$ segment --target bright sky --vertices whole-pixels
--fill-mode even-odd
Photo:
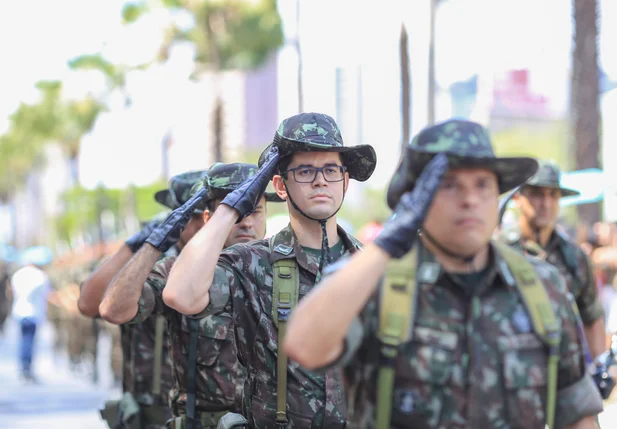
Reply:
[[[120,24],[121,0],[21,0],[17,2],[0,1],[0,57],[4,66],[0,83],[0,132],[5,129],[8,116],[21,101],[32,101],[35,93],[33,85],[37,80],[68,77],[66,61],[75,55],[102,50],[115,61],[139,63],[149,58],[161,40],[159,29],[167,16],[162,12],[140,26],[127,29]],[[570,31],[570,0],[448,0],[440,6],[437,22],[437,77],[441,87],[479,72],[496,71],[523,66],[533,70],[534,85],[540,92],[550,94],[563,102],[567,80],[564,70],[569,67]],[[319,91],[332,91],[331,68],[337,65],[366,63],[364,78],[377,80],[382,77],[384,88],[398,83],[398,36],[401,18],[405,20],[410,34],[412,76],[414,80],[414,101],[424,98],[422,83],[426,82],[425,64],[428,28],[428,0],[383,0],[379,2],[360,2],[352,0],[311,0],[302,2],[303,24],[301,28],[304,56],[307,106],[317,106],[327,111],[335,107],[319,99]],[[133,77],[130,84],[137,101],[130,111],[123,109],[119,100],[115,101],[116,112],[101,117],[92,135],[84,139],[81,163],[84,186],[95,186],[100,179],[108,186],[123,186],[128,180],[141,184],[154,180],[160,173],[160,138],[171,125],[179,120],[175,107],[179,95],[192,89],[182,78],[190,69],[190,51],[180,50],[173,65],[157,68]],[[607,72],[617,79],[617,49],[609,49],[607,41],[617,41],[617,26],[606,23],[617,20],[617,1],[602,0],[601,45],[602,62]],[[364,96],[373,101],[366,108],[366,114],[397,115],[398,95],[377,87]],[[288,33],[294,33],[295,17],[292,0],[278,0]],[[73,75],[71,88],[76,93],[101,86],[101,82],[89,77],[77,79]],[[422,113],[414,107],[414,126],[424,123]],[[294,103],[280,103],[280,115],[293,108]],[[293,53],[289,53],[281,65],[294,64]],[[280,79],[293,79],[294,71]],[[382,9],[376,14],[376,3]],[[392,136],[400,132],[392,129]]]

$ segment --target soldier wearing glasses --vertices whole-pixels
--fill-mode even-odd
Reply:
[[[278,278],[283,276],[283,271],[276,271],[284,259],[289,269],[287,279],[295,279],[295,290],[290,307],[305,296],[319,279],[324,266],[360,249],[360,243],[336,224],[336,214],[342,205],[350,178],[365,182],[371,175],[377,162],[373,147],[366,145],[345,147],[338,126],[330,116],[316,113],[304,113],[284,120],[275,135],[273,143],[261,155],[259,172],[225,198],[208,223],[185,248],[172,270],[162,297],[168,305],[191,317],[200,318],[229,311],[232,317],[229,321],[236,333],[239,360],[246,365],[249,374],[244,391],[243,413],[251,428],[345,428],[347,416],[341,370],[333,370],[315,374],[288,360],[282,347],[285,319],[281,306],[283,293]],[[222,251],[224,240],[235,223],[253,209],[255,199],[262,194],[271,179],[278,196],[287,201],[291,224],[269,239],[236,245]]]

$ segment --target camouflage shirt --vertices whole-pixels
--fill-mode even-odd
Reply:
[[[590,261],[581,248],[569,240],[561,232],[554,232],[544,250],[535,242],[523,239],[517,231],[505,234],[506,242],[515,248],[526,253],[543,259],[555,266],[566,280],[566,284],[569,290],[575,298],[583,324],[589,326],[596,320],[604,317],[603,306],[598,298],[593,271]],[[568,258],[572,258],[571,268],[567,262]]]
[[[249,375],[245,388],[245,400],[243,413],[249,420],[253,428],[276,428],[276,396],[277,388],[276,367],[278,347],[278,332],[272,318],[273,263],[281,259],[296,259],[299,270],[299,300],[313,289],[319,269],[319,257],[301,247],[290,225],[269,240],[255,241],[249,244],[239,244],[226,249],[220,256],[210,291],[210,305],[202,312],[203,316],[228,312],[232,315],[240,360],[248,367]],[[342,372],[336,368],[322,375],[311,372],[290,361],[288,365],[287,386],[287,415],[289,428],[343,428],[346,420],[346,406],[343,395]],[[342,252],[354,252],[362,246],[356,239],[346,234],[340,226],[337,231],[343,241]],[[332,255],[334,260],[340,255]]]
[[[437,264],[433,255],[419,244],[419,273],[430,271],[422,269],[422,264],[432,264],[432,274],[425,278],[419,274],[418,295],[415,323],[411,340],[400,347],[395,363],[396,372],[393,395],[391,427],[396,429],[437,428],[449,429],[476,428],[541,429],[545,426],[547,379],[547,349],[533,330],[533,326],[508,266],[493,246],[491,264],[472,286],[460,276],[448,274]],[[561,326],[560,359],[558,369],[558,386],[555,427],[559,428],[602,410],[602,401],[590,376],[586,375],[581,340],[577,326],[578,320],[564,291],[563,279],[552,266],[535,259],[532,264],[546,288]],[[363,427],[374,428],[380,344],[377,337],[378,311],[378,294],[375,294],[348,332],[345,353],[337,364],[344,365],[354,391],[358,392],[353,420]]]
[[[153,387],[155,338],[156,326],[156,318],[151,318],[137,323],[129,323],[120,325],[123,362],[123,391],[132,393],[138,403],[146,405],[168,406],[168,394],[173,385],[171,366],[171,361],[168,351],[168,336],[166,330],[164,330],[163,340],[161,374],[160,394],[155,397],[152,393]],[[174,245],[165,255],[177,255],[178,251]]]
[[[246,370],[238,363],[236,345],[232,324],[232,319],[229,313],[221,313],[199,319],[196,371],[196,411],[217,411],[228,410],[240,412],[242,388],[246,377]],[[174,385],[170,393],[172,411],[175,416],[186,414],[187,387],[188,383],[188,352],[190,341],[189,319],[185,316],[164,304],[162,294],[172,267],[178,256],[172,256],[160,260],[154,267],[144,285],[137,315],[130,323],[139,323],[152,319],[152,314],[163,314],[167,320],[173,371]]]

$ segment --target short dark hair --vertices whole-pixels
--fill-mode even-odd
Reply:
[[[292,160],[292,156],[291,154],[283,157],[279,160],[278,167],[278,173],[285,179],[287,178],[285,173],[282,172],[288,171],[287,170]]]

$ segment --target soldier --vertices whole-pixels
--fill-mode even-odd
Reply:
[[[577,191],[562,187],[560,183],[560,169],[555,163],[545,161],[541,162],[537,173],[512,196],[520,211],[518,228],[508,229],[501,235],[506,242],[520,251],[536,256],[555,266],[565,278],[568,289],[574,297],[582,320],[586,340],[593,359],[605,350],[604,313],[602,305],[598,299],[593,270],[589,259],[581,248],[556,226],[559,215],[559,198],[580,195]]]
[[[451,120],[421,130],[408,146],[388,189],[388,203],[394,212],[375,241],[362,252],[333,267],[333,271],[297,309],[290,322],[285,348],[289,356],[308,369],[345,365],[356,403],[354,421],[367,428],[506,428],[517,429],[570,428],[596,428],[594,418],[602,409],[602,401],[590,376],[586,374],[576,316],[566,294],[563,277],[549,264],[527,257],[490,238],[497,223],[498,196],[528,179],[538,167],[532,158],[496,158],[486,129],[470,121]]]
[[[140,323],[158,314],[164,314],[167,321],[173,358],[173,371],[175,383],[170,395],[172,411],[174,418],[167,426],[173,428],[215,428],[220,418],[228,412],[240,412],[242,389],[247,370],[238,362],[236,343],[233,330],[229,328],[232,321],[230,313],[209,316],[200,320],[188,318],[163,304],[162,295],[170,270],[178,257],[171,256],[157,262],[145,281],[133,273],[126,272],[132,267],[147,265],[138,263],[127,264],[107,290],[100,308],[103,317],[112,319],[119,323]],[[224,197],[235,189],[245,180],[255,174],[257,166],[249,164],[237,163],[228,164],[216,163],[208,171],[203,185],[196,184],[194,191],[198,191],[198,185],[205,186],[206,193],[200,203],[207,207],[204,218],[206,225]],[[232,227],[223,247],[264,238],[266,226],[266,201],[282,201],[275,194],[266,193],[254,212]],[[145,245],[133,259],[154,260],[161,251],[160,246]]]
[[[112,428],[119,421],[124,422],[122,427],[164,428],[167,420],[171,418],[171,411],[168,405],[168,393],[173,385],[170,359],[168,355],[168,340],[163,318],[151,318],[142,323],[120,326],[123,360],[123,396],[121,401],[108,401],[102,414]],[[135,235],[127,240],[125,244],[85,280],[82,285],[79,306],[81,312],[91,317],[97,317],[105,289],[116,275],[125,265],[135,261],[133,257],[142,246],[158,223],[151,222]],[[160,191],[155,194],[156,201],[169,208],[176,209],[189,200],[191,187],[203,177],[204,171],[195,171],[177,175],[171,178],[168,189]],[[186,213],[185,227],[165,251],[167,256],[177,254],[182,248],[203,225],[203,207],[193,207],[191,211]],[[146,276],[156,261],[155,259],[139,273]]]
[[[310,373],[289,361],[277,344],[281,342],[290,309],[310,291],[318,278],[324,265],[358,249],[361,244],[336,224],[336,214],[341,207],[350,178],[365,182],[371,175],[377,162],[373,147],[366,145],[346,147],[336,123],[330,116],[317,113],[303,113],[284,120],[275,134],[273,143],[263,152],[258,173],[224,198],[212,217],[176,261],[163,294],[165,304],[200,321],[212,315],[232,314],[229,329],[235,329],[239,360],[247,367],[249,375],[245,384],[243,412],[252,428],[343,428],[347,422],[341,371],[335,370],[322,375]],[[267,240],[235,245],[221,253],[226,239],[234,224],[251,212],[271,179],[278,196],[287,201],[291,224]]]

